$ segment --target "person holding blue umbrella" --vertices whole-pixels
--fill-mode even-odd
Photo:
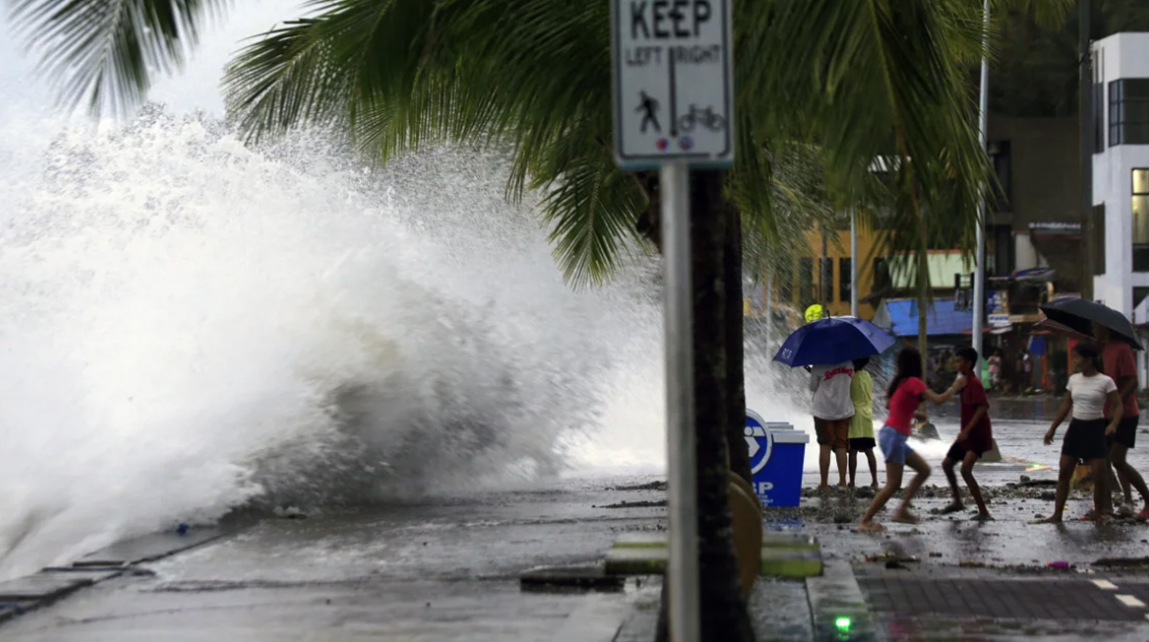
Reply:
[[[774,359],[791,367],[806,366],[811,372],[809,388],[814,394],[812,410],[819,447],[820,490],[827,490],[831,453],[835,454],[838,468],[840,487],[846,488],[848,432],[850,420],[854,414],[854,405],[850,395],[851,380],[854,373],[854,360],[878,354],[895,343],[895,338],[884,330],[869,322],[855,317],[832,317],[811,322],[799,328],[786,339]]]
[[[819,446],[820,492],[828,491],[828,479],[831,451],[834,455],[839,477],[839,490],[847,489],[847,455],[849,423],[856,411],[850,393],[854,367],[852,360],[835,364],[811,366],[809,387],[813,394],[812,411],[817,442]]]

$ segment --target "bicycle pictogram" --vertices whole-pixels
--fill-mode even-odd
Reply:
[[[704,109],[699,109],[696,104],[691,104],[690,109],[687,113],[679,118],[678,125],[681,130],[687,132],[692,131],[697,124],[712,131],[720,131],[726,127],[726,119],[721,115],[714,113],[713,108],[709,106]]]

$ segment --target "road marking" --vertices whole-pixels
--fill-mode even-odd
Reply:
[[[1127,607],[1143,608],[1146,606],[1144,602],[1132,595],[1115,595],[1115,597]]]
[[[1093,580],[1093,582],[1099,589],[1106,590],[1117,590],[1118,586],[1109,581],[1105,580]]]

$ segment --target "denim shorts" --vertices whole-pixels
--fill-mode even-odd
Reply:
[[[908,436],[887,425],[881,428],[878,438],[878,442],[886,462],[905,465],[907,457],[914,452],[907,442]]]

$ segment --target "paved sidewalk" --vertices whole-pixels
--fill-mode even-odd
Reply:
[[[915,563],[900,564],[891,569],[882,564],[861,562],[854,565],[855,575],[878,622],[878,638],[887,640],[1002,639],[1040,638],[1049,639],[1102,636],[1110,641],[1149,639],[1149,572],[1116,574],[1070,570],[1020,571],[1013,569],[971,568]]]

